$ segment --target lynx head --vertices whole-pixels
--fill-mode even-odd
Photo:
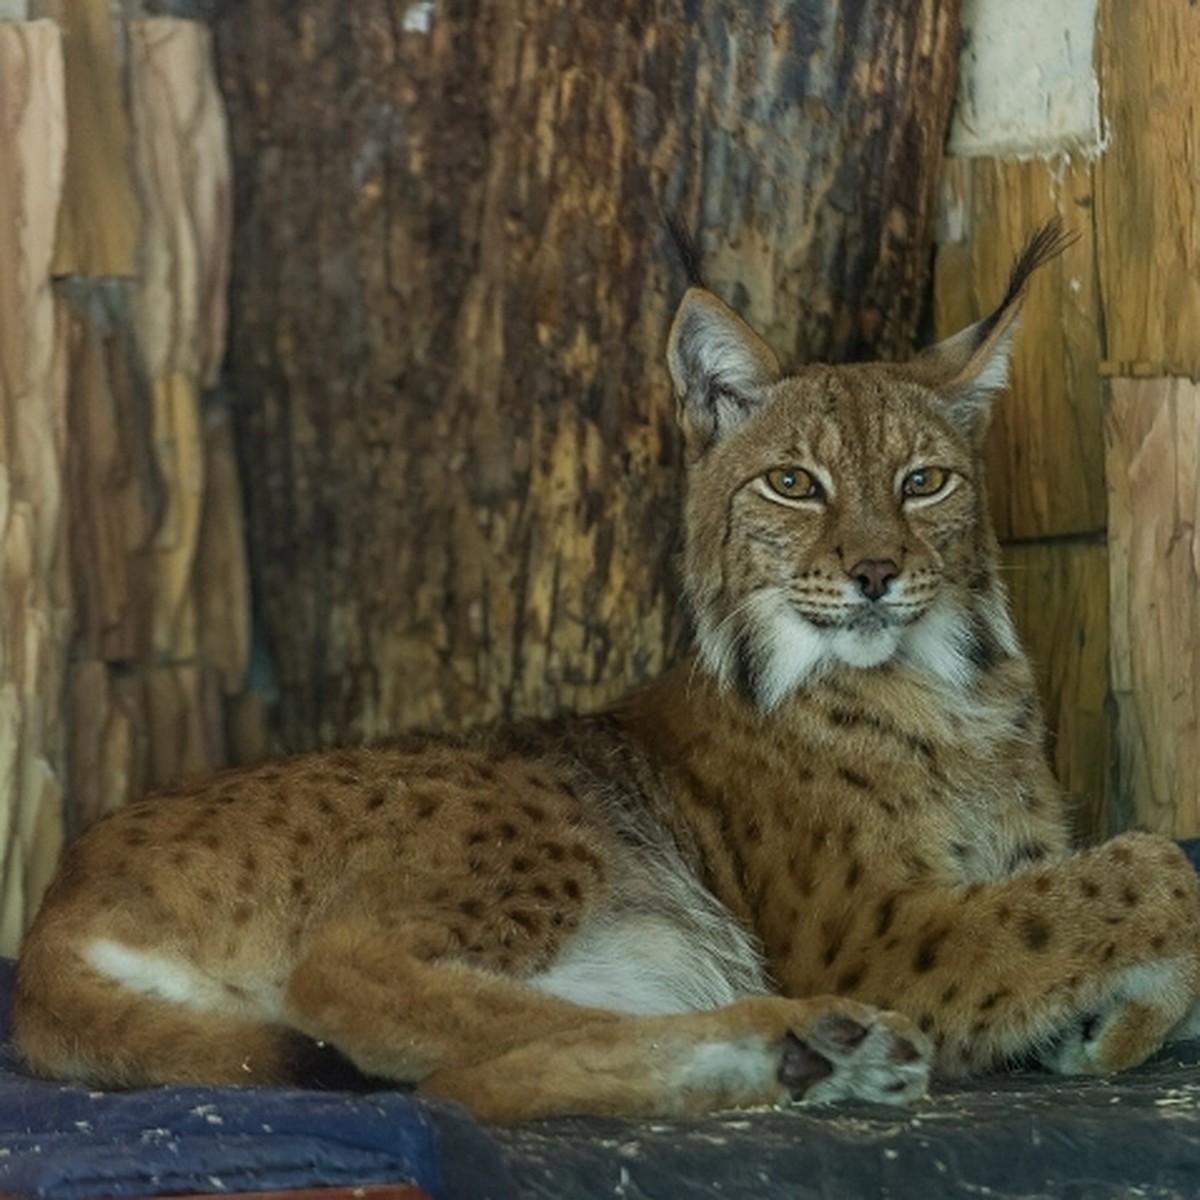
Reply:
[[[991,401],[1007,382],[1009,352],[1028,275],[1066,245],[1060,228],[1055,222],[1036,234],[1013,268],[1005,298],[991,315],[905,364],[815,365],[785,376],[770,348],[724,303],[700,287],[686,292],[673,324],[668,355],[688,457],[684,578],[703,661],[724,686],[737,686],[762,708],[770,708],[807,682],[840,667],[867,670],[902,662],[952,688],[968,689],[986,663],[1019,652],[997,571],[997,550],[984,495],[981,466]]]

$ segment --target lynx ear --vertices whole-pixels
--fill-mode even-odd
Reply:
[[[772,350],[729,306],[704,288],[692,287],[685,293],[675,317],[668,342],[668,365],[679,404],[680,419],[690,450],[699,454],[755,413],[765,401],[764,389],[780,377],[780,367]]]
[[[1040,228],[1029,241],[1012,268],[1005,295],[996,309],[988,316],[951,337],[925,350],[912,362],[918,377],[939,392],[946,399],[948,416],[974,444],[981,445],[987,426],[993,397],[1008,384],[1011,349],[1030,275],[1039,267],[1061,254],[1075,239],[1075,235],[1065,234],[1057,217]]]

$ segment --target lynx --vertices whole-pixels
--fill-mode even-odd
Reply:
[[[22,947],[14,1014],[15,1040],[34,1071],[109,1088],[169,1082],[268,1083],[292,1080],[315,1046],[329,1046],[360,1072],[461,1101],[483,1119],[508,1121],[571,1113],[662,1115],[855,1097],[893,1104],[921,1096],[932,1071],[951,1078],[1032,1057],[1061,1072],[1105,1073],[1136,1065],[1159,1047],[1190,1010],[1200,988],[1200,907],[1193,869],[1168,839],[1134,832],[1072,852],[1064,802],[1043,757],[1044,732],[1031,674],[1010,620],[980,473],[989,406],[1005,383],[1010,345],[1030,272],[1063,247],[1050,226],[1030,240],[994,313],[906,364],[812,365],[786,376],[768,346],[722,301],[698,286],[685,293],[667,347],[687,457],[683,582],[697,637],[691,658],[606,712],[448,737],[408,736],[374,747],[325,751],[182,783],[102,818],[69,850]]]

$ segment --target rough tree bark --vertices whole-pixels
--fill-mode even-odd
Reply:
[[[232,131],[237,185],[230,371],[248,510],[252,570],[265,644],[276,673],[281,738],[290,747],[377,736],[404,725],[463,725],[502,715],[596,706],[662,666],[679,640],[673,578],[679,450],[662,356],[666,327],[685,282],[660,222],[671,211],[699,230],[708,279],[791,360],[905,354],[923,314],[942,144],[955,78],[957,4],[952,0],[708,0],[416,3],[381,0],[221,0],[214,25]]]

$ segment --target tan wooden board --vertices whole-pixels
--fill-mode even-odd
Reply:
[[[231,168],[224,110],[213,69],[211,36],[206,25],[195,21],[158,18],[128,22],[129,88],[133,135],[133,160],[143,214],[137,274],[133,289],[137,339],[148,376],[159,381],[179,373],[206,387],[215,383],[225,348],[232,200]]]
[[[948,336],[990,312],[1002,297],[1010,267],[1030,234],[1054,215],[1080,238],[1060,258],[1038,271],[1031,283],[1013,352],[1011,391],[997,402],[989,441],[988,470],[993,512],[1001,540],[1096,533],[1104,527],[1103,445],[1099,374],[1100,340],[1090,217],[1091,167],[1085,163],[973,159],[947,161],[935,279],[935,328],[938,337]]]
[[[1107,344],[1106,355],[1112,373],[1141,376],[1200,375],[1200,6],[1175,0],[1101,0],[1098,61],[1108,146],[1097,164],[1096,235]]]
[[[90,289],[78,287],[62,294],[58,317],[67,332],[68,350],[67,532],[70,545],[74,652],[81,659],[136,662],[150,651],[150,616],[154,607],[155,579],[150,551],[162,501],[161,484],[143,420],[150,403],[128,339],[128,308],[120,289],[105,288],[88,295]]]
[[[56,326],[51,277],[56,222],[62,193],[66,122],[61,34],[52,23],[0,23],[0,297],[0,953],[12,953],[25,921],[51,874],[61,845],[64,780],[63,730],[59,703],[65,668],[68,596],[63,516],[64,404],[61,340]]]
[[[91,659],[71,663],[66,687],[66,709],[69,728],[69,766],[72,785],[68,819],[68,835],[73,837],[99,817],[139,794],[146,787],[145,754],[145,723],[137,705],[130,706],[128,696],[115,689],[111,664]]]
[[[148,789],[185,776],[212,771],[228,763],[221,675],[216,669],[192,664],[132,667],[87,660],[71,664],[66,699],[71,728],[70,755],[72,790],[69,833],[76,834],[97,818],[144,793]]]
[[[1107,422],[1110,511],[1112,682],[1116,712],[1117,777],[1114,795],[1122,813],[1139,823],[1178,836],[1200,835],[1200,383],[1178,379],[1147,380],[1114,378]]]
[[[1004,572],[1019,632],[1033,662],[1051,735],[1049,750],[1055,773],[1074,801],[1075,830],[1085,841],[1110,833],[1106,802],[1108,764],[1107,665],[1108,622],[1107,553],[1103,543],[1015,544],[1004,549]]]
[[[52,13],[63,29],[66,65],[66,91],[70,132],[66,187],[60,214],[54,270],[55,275],[128,276],[135,272],[139,207],[130,170],[130,137],[120,74],[118,44],[120,25],[115,22],[110,0],[71,0],[53,5]]]
[[[251,649],[251,597],[244,536],[244,513],[233,434],[227,414],[215,409],[206,419],[203,426],[204,490],[192,577],[192,589],[196,611],[198,658],[219,672],[224,694],[233,696],[244,686]]]

